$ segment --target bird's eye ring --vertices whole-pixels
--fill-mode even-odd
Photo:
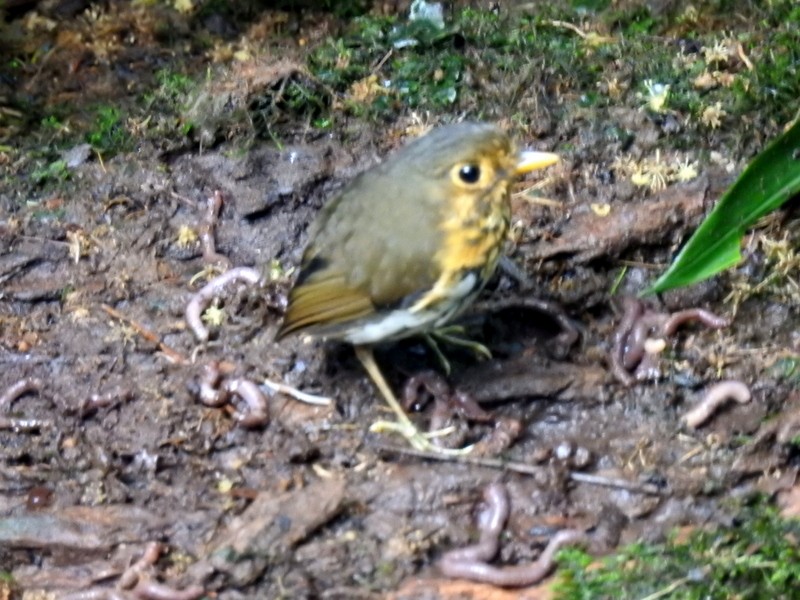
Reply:
[[[479,166],[472,164],[466,164],[459,169],[458,175],[462,182],[469,184],[474,184],[478,182],[480,178],[481,174],[481,170]]]

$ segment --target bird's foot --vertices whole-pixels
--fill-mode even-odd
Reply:
[[[440,328],[429,333],[424,336],[427,343],[434,353],[442,368],[445,374],[449,376],[451,369],[450,364],[440,347],[441,343],[466,349],[474,353],[476,356],[491,359],[492,357],[491,351],[484,345],[468,338],[464,336],[464,327],[454,325]]]
[[[445,436],[451,434],[456,429],[452,426],[426,433],[422,432],[414,425],[409,421],[405,422],[393,421],[377,421],[370,426],[370,431],[376,433],[383,433],[387,432],[399,434],[405,438],[413,448],[420,451],[436,453],[448,456],[463,456],[469,454],[475,445],[471,445],[461,448],[446,448],[433,443],[433,439]]]

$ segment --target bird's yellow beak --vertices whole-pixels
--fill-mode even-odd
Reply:
[[[551,153],[535,151],[522,151],[519,154],[516,166],[516,175],[523,175],[535,170],[541,169],[552,165],[556,163],[560,160],[559,156]]]

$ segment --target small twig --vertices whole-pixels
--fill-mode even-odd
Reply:
[[[632,482],[623,479],[613,478],[579,472],[569,472],[570,479],[576,482],[591,485],[620,489],[650,495],[669,495],[668,490],[661,490],[656,484],[647,484]]]
[[[390,48],[378,62],[375,66],[370,69],[370,74],[373,75],[377,73],[377,72],[386,62],[393,54],[393,48]]]
[[[610,36],[603,36],[594,32],[585,32],[578,27],[571,23],[559,20],[550,20],[549,23],[553,26],[567,29],[577,34],[586,42],[591,45],[598,45],[608,43],[613,43],[616,41],[614,37]]]
[[[195,208],[196,204],[189,198],[178,193],[174,191],[169,191],[170,196],[178,200],[183,203],[188,207]]]
[[[660,590],[641,599],[644,600],[657,600],[669,596],[677,589],[691,580],[687,577],[683,577],[671,583],[671,584]]]
[[[473,465],[533,476],[547,477],[550,473],[547,468],[534,465],[491,458],[455,455],[447,455],[404,447],[387,446],[378,444],[374,446],[378,451],[395,453],[420,458]],[[569,472],[567,477],[576,482],[605,487],[624,489],[628,491],[650,495],[663,496],[668,494],[668,490],[662,490],[653,484],[640,484],[619,479],[605,477],[577,472]]]
[[[749,71],[754,71],[754,65],[747,56],[744,50],[743,46],[741,42],[737,42],[736,51],[737,49],[737,54],[744,64]]]
[[[553,26],[567,29],[574,32],[582,38],[586,39],[587,35],[585,32],[575,25],[571,23],[559,20],[550,20],[549,23]]]
[[[110,316],[128,324],[140,335],[147,341],[156,344],[161,352],[165,355],[170,362],[181,365],[188,364],[188,360],[179,352],[161,341],[160,337],[155,333],[117,310],[106,304],[101,304],[100,308]]]
[[[332,398],[303,392],[297,389],[282,383],[276,382],[267,379],[263,379],[263,385],[273,392],[286,394],[299,401],[313,405],[328,406],[333,402]]]

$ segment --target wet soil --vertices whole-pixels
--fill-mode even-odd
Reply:
[[[388,416],[378,394],[348,347],[274,338],[310,221],[325,201],[354,175],[390,152],[417,121],[403,113],[385,129],[346,119],[326,134],[295,126],[278,147],[270,141],[195,143],[150,140],[101,162],[93,153],[59,186],[40,186],[30,177],[32,159],[23,151],[4,164],[4,188],[0,193],[0,393],[30,377],[40,384],[4,407],[0,444],[0,571],[12,574],[14,593],[46,591],[56,598],[78,590],[110,591],[151,542],[164,543],[163,554],[141,574],[180,590],[200,585],[209,598],[496,597],[484,587],[443,582],[434,562],[443,552],[474,540],[476,507],[487,483],[505,482],[512,506],[499,560],[508,564],[535,560],[551,534],[561,528],[590,529],[610,506],[628,517],[620,541],[659,540],[674,526],[725,522],[727,500],[758,490],[775,493],[791,487],[798,467],[787,440],[775,443],[775,427],[798,413],[798,395],[771,365],[797,350],[798,308],[768,297],[745,301],[733,315],[727,277],[647,301],[667,311],[700,306],[734,320],[720,331],[686,324],[655,359],[655,375],[626,387],[612,377],[608,359],[621,312],[612,295],[637,294],[654,276],[734,177],[725,168],[707,168],[699,179],[654,193],[601,175],[618,149],[581,117],[542,126],[539,137],[519,140],[542,149],[570,148],[543,188],[556,205],[514,197],[516,235],[507,252],[526,280],[501,271],[463,323],[494,352],[488,363],[456,350],[450,384],[479,400],[494,422],[456,421],[458,442],[476,442],[491,436],[495,423],[514,420],[521,424],[517,439],[488,452],[502,463],[436,460],[407,451],[401,439],[368,432],[370,423]],[[68,95],[73,104],[96,94],[113,103],[123,77],[137,90],[151,85],[131,66],[183,60],[198,73],[206,61],[167,47],[157,37],[129,44],[109,61],[54,52],[38,72],[27,72],[16,82],[43,107]],[[186,326],[186,304],[207,279],[200,241],[177,242],[182,227],[202,230],[208,198],[217,190],[224,200],[214,230],[216,250],[236,266],[251,266],[263,275],[262,284],[227,286],[218,301],[226,316],[202,344]],[[273,381],[334,399],[330,407],[303,404],[285,394],[268,394],[269,422],[247,429],[236,420],[245,405],[203,406],[196,393],[201,369],[211,361],[223,362],[231,376]],[[741,379],[753,389],[751,403],[726,406],[700,429],[687,429],[681,418],[709,385],[723,379]],[[438,366],[424,342],[412,340],[379,350],[377,358],[398,391],[410,375]],[[619,107],[613,118],[634,128],[634,153],[653,147],[660,126],[637,106]],[[524,303],[531,296],[559,304],[581,336],[565,348],[556,319]],[[301,27],[328,31],[331,15],[312,15]],[[72,32],[85,30],[78,15],[52,17]],[[19,127],[13,147],[28,151],[38,143]],[[198,25],[172,12],[177,35]],[[113,5],[120,22],[136,21],[123,5]],[[731,158],[738,170],[750,156],[742,149]],[[284,52],[301,61],[303,47],[290,46]],[[611,292],[622,267],[628,269],[619,291]],[[413,416],[426,427],[431,407]],[[140,597],[128,589],[106,597]]]

